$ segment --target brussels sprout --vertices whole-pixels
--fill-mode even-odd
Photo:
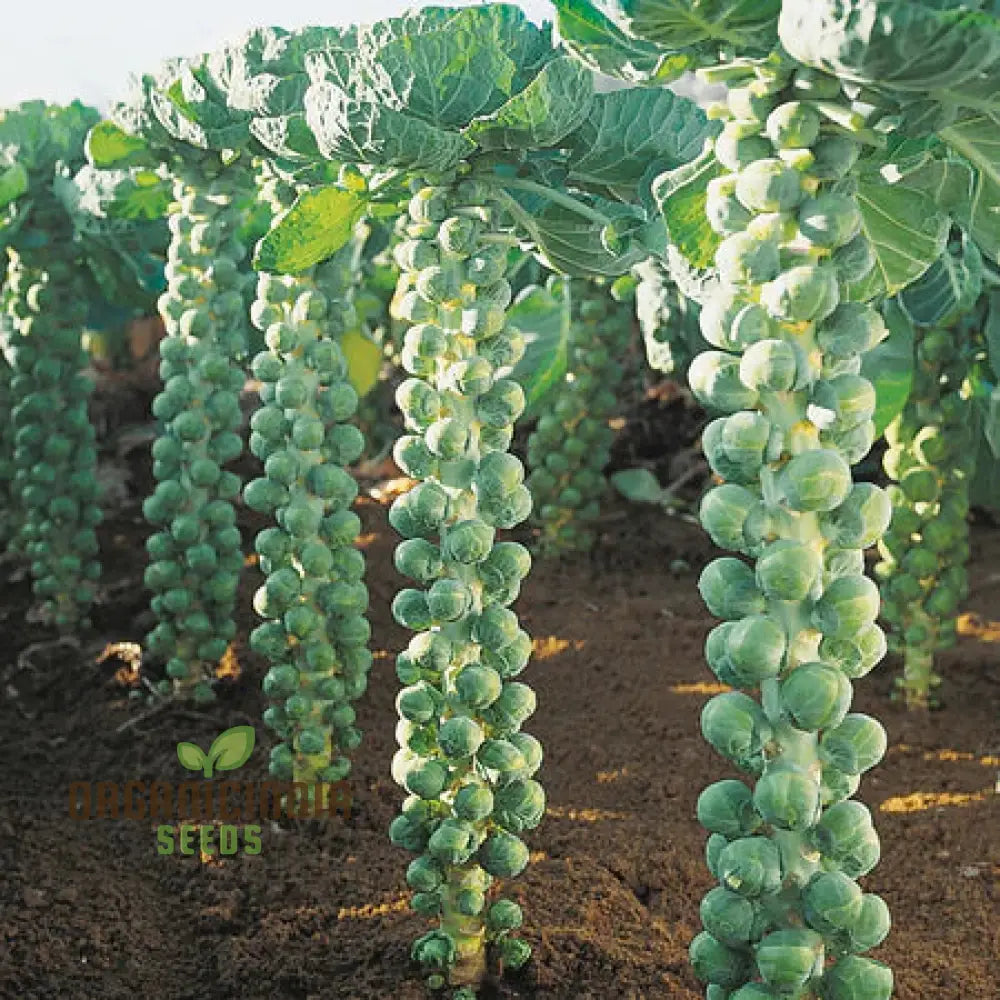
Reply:
[[[729,556],[715,560],[706,567],[699,580],[698,587],[704,601],[713,615],[720,618],[732,620],[763,612],[765,608],[764,596],[758,588],[752,570],[744,563]]]
[[[741,782],[731,779],[727,779],[712,784],[700,794],[697,804],[697,815],[700,824],[708,830],[728,838],[745,837],[754,832],[762,822],[753,805],[751,790]]]
[[[715,871],[721,884],[736,893],[746,897],[753,898],[775,892],[780,888],[782,879],[782,865],[780,850],[770,839],[760,836],[746,836],[727,844],[719,854]]]
[[[835,310],[839,300],[839,292],[835,274],[830,268],[820,265],[801,265],[786,270],[773,279],[764,284],[761,290],[761,303],[772,316],[783,321],[794,323],[823,319]]]
[[[745,946],[759,934],[763,920],[754,904],[749,900],[723,887],[715,887],[701,900],[700,915],[705,930],[721,943],[734,948]]]
[[[782,683],[781,692],[783,703],[797,728],[813,731],[839,725],[846,714],[851,702],[852,690],[849,680],[837,669],[821,662],[809,662],[800,665],[788,674]]]
[[[785,539],[780,539],[767,545],[759,552],[756,567],[756,582],[761,591],[767,598],[785,601],[802,601],[809,597],[818,583],[823,568],[815,550],[801,543]]]
[[[854,200],[848,196],[829,193],[806,199],[798,208],[798,222],[800,231],[813,245],[827,249],[835,249],[849,243],[860,232],[861,222],[861,213]]]
[[[744,953],[729,947],[719,941],[705,930],[696,936],[690,945],[689,954],[692,965],[699,978],[710,983],[727,988],[735,987],[745,980],[749,971],[749,961]]]
[[[806,929],[777,930],[769,934],[760,942],[755,954],[757,966],[764,981],[770,986],[782,993],[793,993],[801,989],[815,976],[822,972],[824,960],[824,947],[822,937],[814,931]]]
[[[887,748],[887,738],[884,728],[875,719],[861,714],[848,714],[836,728],[825,731],[821,739],[820,750],[822,758],[847,774],[858,774],[871,768],[881,760]]]
[[[714,748],[742,768],[750,770],[754,761],[771,735],[771,727],[759,705],[747,695],[735,691],[714,696],[706,705],[702,713],[701,726],[704,737]]]
[[[823,976],[821,986],[823,1000],[889,1000],[893,990],[893,978],[891,970],[885,965],[874,960],[853,955],[840,957],[836,962]]]
[[[852,487],[850,467],[836,451],[828,449],[820,449],[802,453],[792,458],[779,473],[778,482],[792,509],[798,511],[830,511],[840,506],[846,498]]]
[[[754,407],[757,401],[757,393],[740,381],[740,364],[738,359],[722,352],[701,353],[689,367],[688,377],[692,392],[703,405],[712,409],[729,412]]]
[[[715,544],[721,547],[739,551],[745,551],[743,529],[749,511],[758,501],[756,496],[744,487],[731,484],[723,484],[708,491],[702,499],[699,513],[701,522]]]
[[[753,799],[756,808],[765,821],[780,829],[798,831],[806,830],[814,824],[819,810],[819,786],[813,777],[800,767],[793,764],[787,764],[782,766],[770,766],[755,787]]]
[[[720,244],[715,255],[715,264],[723,279],[734,283],[743,282],[761,283],[772,279],[779,273],[780,263],[778,246],[774,241],[762,240],[746,232],[738,232],[725,238]]]
[[[737,175],[735,193],[740,202],[751,212],[778,212],[792,210],[801,200],[803,192],[799,174],[785,165],[781,159],[761,158],[755,160],[741,169]]]
[[[787,341],[771,339],[764,339],[751,344],[744,353],[740,362],[740,378],[748,387],[761,391],[786,391],[792,388],[795,383],[799,364],[799,357],[794,347]]]

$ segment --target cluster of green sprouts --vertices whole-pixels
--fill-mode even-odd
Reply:
[[[882,581],[883,616],[892,629],[888,645],[903,656],[903,677],[897,680],[908,707],[926,709],[940,680],[934,671],[934,653],[955,644],[957,610],[969,591],[965,566],[970,552],[968,533],[969,493],[976,453],[968,380],[976,346],[967,321],[948,327],[933,328],[918,333],[913,388],[904,410],[886,429],[885,471],[894,482],[889,491],[893,507],[892,520],[878,547],[881,557],[875,572]]]
[[[700,354],[688,370],[692,391],[707,408],[729,414],[712,420],[702,436],[708,462],[724,483],[708,491],[701,506],[701,521],[716,543],[745,556],[714,559],[702,573],[698,586],[711,612],[724,620],[706,639],[706,659],[718,679],[735,690],[711,698],[701,715],[703,736],[756,784],[727,779],[709,786],[698,800],[698,818],[709,831],[707,861],[719,884],[701,902],[703,930],[691,944],[691,958],[712,999],[753,1000],[821,995],[828,1000],[887,1000],[893,988],[890,969],[861,955],[881,942],[890,928],[887,906],[856,883],[879,859],[879,842],[867,807],[851,799],[862,773],[878,763],[886,749],[886,734],[877,720],[851,710],[852,682],[872,669],[885,653],[877,587],[864,574],[863,549],[877,541],[889,521],[889,499],[875,486],[853,483],[850,466],[865,455],[874,441],[875,393],[859,372],[861,355],[887,335],[876,309],[841,295],[847,283],[863,277],[875,264],[851,187],[841,183],[860,153],[856,140],[829,126],[831,106],[842,100],[839,81],[810,70],[762,65],[730,73],[724,129],[714,145],[720,174],[708,187],[707,218],[722,239],[714,258],[721,285],[701,311],[701,333],[717,349]]]
[[[172,235],[166,271],[168,288],[159,301],[167,332],[160,346],[162,390],[153,403],[153,413],[161,423],[161,432],[152,449],[157,486],[142,508],[149,522],[158,529],[146,542],[150,560],[144,576],[159,622],[147,637],[150,650],[166,661],[167,684],[200,700],[211,700],[214,669],[237,632],[233,616],[243,556],[235,506],[242,484],[238,475],[224,467],[242,454],[240,394],[246,377],[239,359],[246,350],[246,313],[242,289],[248,279],[242,265],[248,248],[237,238],[241,217],[233,198],[239,182],[229,171],[206,158],[175,166],[174,195],[178,209],[168,219]]]
[[[265,711],[265,720],[283,741],[272,752],[270,766],[273,776],[321,787],[344,779],[351,768],[347,754],[361,743],[351,702],[365,692],[371,659],[363,556],[354,544],[362,526],[351,508],[359,488],[346,468],[362,456],[365,439],[349,421],[356,411],[358,396],[347,379],[347,363],[338,341],[354,320],[350,297],[355,247],[350,243],[334,257],[301,273],[285,276],[260,273],[251,318],[264,334],[268,350],[255,356],[251,368],[260,383],[261,408],[251,418],[250,450],[263,464],[264,475],[248,484],[244,495],[248,507],[273,516],[276,523],[258,533],[255,545],[266,580],[254,596],[254,609],[267,620],[251,634],[251,646],[272,663],[262,686],[274,704]],[[269,178],[261,191],[278,212],[292,204],[296,190],[279,178]]]
[[[497,370],[516,363],[524,348],[522,335],[505,322],[512,291],[505,277],[508,243],[500,225],[499,210],[476,181],[460,181],[424,186],[415,181],[406,239],[395,248],[401,271],[398,311],[408,325],[402,355],[408,377],[396,393],[408,429],[395,448],[397,462],[418,484],[393,504],[389,520],[404,539],[396,550],[396,569],[419,586],[400,591],[392,604],[396,621],[417,633],[397,659],[400,749],[393,760],[392,775],[410,793],[390,831],[393,842],[419,854],[406,872],[415,910],[439,917],[439,928],[417,940],[412,953],[428,972],[431,986],[455,985],[457,997],[468,997],[485,976],[487,942],[493,942],[504,965],[516,968],[525,962],[531,949],[508,933],[521,925],[521,909],[513,901],[490,898],[493,879],[517,876],[528,864],[528,848],[519,835],[539,824],[545,804],[543,789],[533,777],[542,760],[540,743],[520,728],[535,709],[535,693],[516,679],[528,662],[532,644],[510,607],[530,566],[530,555],[520,543],[496,540],[496,530],[513,528],[527,517],[532,506],[521,462],[508,452],[515,422],[526,404],[518,383],[498,376]]]
[[[600,504],[608,489],[603,470],[607,464],[614,433],[609,423],[618,403],[618,390],[625,370],[624,357],[632,336],[633,314],[630,302],[616,302],[605,282],[588,288],[588,282],[575,282],[562,293],[573,296],[573,321],[571,326],[567,372],[564,380],[546,395],[543,410],[527,443],[527,455],[530,472],[527,483],[532,495],[539,532],[537,546],[540,554],[548,556],[592,549],[595,539],[593,526],[600,513]]]

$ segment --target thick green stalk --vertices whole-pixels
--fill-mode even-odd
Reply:
[[[883,560],[875,568],[882,583],[883,616],[890,625],[889,648],[903,654],[903,676],[897,680],[908,708],[926,709],[932,701],[931,692],[941,681],[934,671],[934,652],[955,644],[957,608],[969,591],[965,566],[970,551],[968,533],[969,490],[975,464],[972,405],[967,381],[974,351],[968,322],[918,333],[914,382],[906,407],[885,432],[890,446],[884,458],[885,471],[897,483],[888,490],[893,504],[893,521],[878,547]]]
[[[518,875],[528,863],[528,849],[518,834],[539,824],[544,808],[544,791],[532,778],[541,763],[541,746],[519,728],[536,708],[530,687],[513,679],[527,665],[532,645],[510,607],[531,564],[527,550],[515,542],[496,542],[496,529],[510,529],[526,518],[532,506],[520,461],[508,453],[514,422],[524,409],[524,393],[515,382],[497,376],[497,369],[514,364],[524,351],[523,337],[504,322],[512,291],[505,277],[507,250],[488,239],[498,226],[498,212],[479,183],[464,181],[417,189],[409,207],[407,237],[395,250],[402,272],[395,310],[410,325],[404,340],[403,363],[410,375],[396,393],[408,430],[394,449],[398,464],[419,483],[394,503],[389,520],[405,539],[396,550],[396,569],[427,589],[404,589],[392,604],[397,621],[417,633],[397,661],[400,719],[392,775],[410,794],[390,831],[393,842],[420,854],[407,871],[415,910],[440,917],[440,927],[414,943],[413,954],[429,974],[428,984],[457,986],[456,997],[468,997],[487,975],[487,942],[495,941],[502,961],[513,968],[525,962],[531,949],[508,933],[521,924],[521,910],[509,900],[486,900],[493,880]]]
[[[37,213],[32,223],[45,231],[48,238],[43,250],[8,250],[4,351],[9,366],[8,432],[4,435],[12,477],[4,532],[11,549],[29,559],[35,594],[41,601],[43,613],[63,632],[85,623],[100,573],[95,527],[99,522],[96,437],[89,420],[87,403],[92,384],[82,373],[88,362],[80,341],[87,308],[87,288],[75,258],[71,238],[61,214],[48,220]]]
[[[160,346],[162,390],[153,403],[153,413],[162,423],[160,436],[153,446],[153,472],[159,484],[143,506],[148,521],[161,528],[146,541],[150,560],[144,582],[155,594],[151,604],[160,621],[147,638],[151,651],[164,658],[175,692],[210,700],[213,671],[236,632],[233,612],[243,556],[234,503],[242,486],[238,475],[222,467],[242,454],[240,393],[246,377],[237,359],[246,351],[246,320],[242,289],[248,279],[241,270],[247,251],[236,235],[242,220],[234,201],[238,178],[207,158],[203,162],[189,161],[176,167],[174,189],[176,205],[170,221],[172,235],[167,268],[168,288],[158,303],[167,329]]]
[[[718,679],[735,690],[711,698],[701,717],[705,739],[757,782],[721,781],[707,788],[698,801],[698,818],[709,831],[707,862],[720,883],[701,903],[704,930],[691,944],[692,961],[711,998],[750,1000],[780,997],[883,1000],[891,993],[892,975],[882,964],[856,956],[881,942],[889,928],[889,912],[879,897],[863,893],[855,881],[878,861],[878,841],[867,808],[850,800],[862,772],[876,764],[886,749],[886,733],[875,719],[849,711],[853,680],[871,671],[886,649],[878,625],[879,591],[864,575],[863,548],[876,542],[889,520],[889,500],[877,487],[852,482],[850,467],[867,453],[874,440],[872,385],[859,375],[861,355],[887,334],[876,310],[847,300],[846,287],[874,266],[848,176],[859,151],[853,138],[829,127],[807,97],[819,95],[850,110],[836,79],[765,63],[729,84],[728,121],[714,148],[721,175],[709,184],[706,216],[723,239],[715,256],[721,286],[700,312],[702,334],[717,350],[698,354],[688,371],[691,387],[703,405],[725,415],[710,422],[702,438],[707,459],[721,481],[702,500],[701,520],[715,542],[752,560],[723,557],[706,566],[698,586],[711,612],[724,620],[708,637],[705,656]]]
[[[261,381],[261,407],[251,420],[250,450],[264,462],[264,476],[249,483],[244,494],[248,507],[273,515],[277,524],[259,532],[255,545],[266,580],[255,596],[254,607],[267,621],[252,632],[251,647],[272,661],[262,687],[274,704],[265,712],[265,721],[284,740],[272,752],[270,767],[273,776],[322,788],[323,801],[311,803],[313,810],[328,807],[328,784],[345,779],[350,770],[349,752],[361,742],[351,702],[365,692],[371,660],[363,554],[354,546],[362,524],[350,507],[357,495],[358,485],[345,467],[361,458],[365,442],[359,430],[348,422],[357,410],[357,395],[347,380],[347,363],[337,339],[356,324],[351,303],[354,246],[350,243],[330,260],[294,276],[260,275],[251,316],[269,347],[252,361],[253,374]],[[260,192],[277,213],[292,204],[296,190],[276,178],[266,178]]]
[[[564,381],[546,396],[545,406],[528,441],[529,486],[539,531],[537,545],[540,555],[555,556],[573,551],[588,551],[594,544],[593,524],[600,512],[600,504],[608,489],[603,470],[607,463],[614,434],[608,423],[617,403],[617,392],[624,374],[623,358],[632,334],[632,307],[614,300],[607,287],[574,282],[568,368]]]

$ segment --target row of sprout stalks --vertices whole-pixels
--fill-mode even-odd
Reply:
[[[697,585],[717,624],[704,644],[709,667],[725,688],[702,712],[704,738],[749,779],[715,782],[697,800],[715,886],[704,899],[690,958],[710,1000],[882,1000],[893,990],[889,968],[865,956],[890,930],[887,905],[857,883],[877,864],[880,847],[868,809],[851,797],[887,747],[878,721],[851,710],[853,683],[875,668],[890,645],[905,661],[901,687],[908,705],[926,709],[934,694],[934,653],[954,642],[957,608],[966,595],[967,524],[976,445],[969,378],[983,363],[984,262],[958,228],[886,323],[883,296],[858,294],[878,266],[853,171],[874,140],[842,80],[777,53],[705,71],[728,91],[709,116],[670,91],[634,87],[597,95],[591,73],[513,9],[498,5],[400,18],[354,35],[323,29],[253,31],[218,59],[206,55],[142,78],[109,122],[83,109],[27,104],[0,118],[19,161],[0,177],[6,206],[0,398],[10,414],[0,431],[0,538],[30,570],[44,616],[62,633],[83,629],[99,591],[97,457],[80,336],[91,300],[117,293],[108,273],[140,277],[161,236],[162,282],[142,286],[163,319],[153,458],[145,580],[157,622],[145,644],[165,668],[160,695],[210,702],[218,663],[237,636],[235,613],[245,554],[238,522],[241,503],[267,521],[252,543],[265,579],[254,595],[250,647],[265,660],[272,775],[322,789],[346,777],[361,740],[353,706],[368,686],[371,632],[353,472],[387,425],[376,401],[391,382],[404,430],[390,442],[396,466],[414,482],[390,507],[397,571],[408,580],[391,613],[412,636],[396,660],[398,729],[391,774],[407,795],[388,835],[415,856],[405,871],[413,908],[436,922],[412,947],[431,987],[468,1000],[497,966],[517,970],[529,960],[520,906],[501,891],[529,862],[527,835],[543,820],[542,745],[525,729],[537,697],[523,678],[533,646],[514,609],[533,560],[589,553],[597,543],[609,456],[640,329],[651,366],[686,383],[707,414],[701,441],[711,476],[698,508],[702,525],[725,554],[704,567]],[[711,175],[696,201],[710,250],[685,270],[639,197],[653,163],[681,170],[698,157]],[[888,490],[852,476],[879,436],[877,389],[862,367],[903,316],[912,337],[912,392],[886,429]],[[473,37],[506,87],[475,87]],[[929,308],[944,273],[965,283],[952,309]],[[431,81],[420,55],[438,51],[454,56]],[[526,464],[513,453],[516,422],[527,419]],[[648,127],[650,148],[637,150],[624,121]],[[246,425],[241,396],[251,376],[259,397]],[[865,574],[864,550],[878,546],[877,584]]]

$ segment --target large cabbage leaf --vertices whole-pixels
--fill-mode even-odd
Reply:
[[[995,16],[981,12],[982,3],[944,3],[939,0],[783,0],[778,29],[782,45],[795,59],[846,79],[921,97],[938,91],[942,102],[962,104],[969,97],[978,98],[986,84],[995,91],[1000,85],[1000,26]]]
[[[675,76],[684,69],[716,61],[721,50],[733,50],[744,56],[764,54],[775,48],[781,0],[596,0],[552,0],[559,13],[559,33],[570,46],[603,71],[630,78]],[[672,61],[656,63],[646,44],[657,46],[662,57],[673,57]],[[618,61],[609,55],[609,48],[624,40]],[[616,62],[625,72],[615,74]]]

